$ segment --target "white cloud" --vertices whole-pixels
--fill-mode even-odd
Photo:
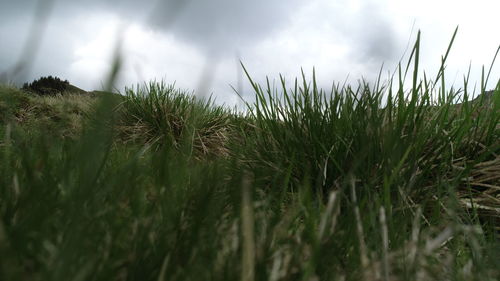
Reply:
[[[467,74],[469,63],[471,63],[471,83],[480,83],[481,65],[489,66],[496,50],[500,45],[500,38],[498,28],[497,14],[500,9],[500,2],[493,0],[466,1],[460,0],[443,0],[439,1],[425,0],[416,2],[410,1],[388,0],[386,7],[391,10],[391,17],[400,34],[407,34],[415,21],[415,29],[420,29],[422,33],[421,66],[427,73],[435,75],[439,69],[441,58],[445,53],[455,28],[459,25],[458,33],[450,53],[447,63],[447,83],[454,83],[456,88],[463,86],[463,75]],[[498,60],[494,67],[488,88],[493,88],[500,77],[500,69]]]
[[[153,30],[138,24],[133,24],[128,29],[125,36],[124,43],[123,54],[126,60],[126,64],[123,69],[127,76],[133,79],[132,83],[145,81],[156,78],[159,79],[164,78],[171,82],[176,81],[176,84],[181,87],[192,88],[193,83],[201,73],[201,66],[204,61],[204,56],[197,49],[192,46],[179,41],[172,35]]]
[[[84,22],[85,24],[80,25],[79,36],[72,38],[70,44],[73,51],[71,55],[71,60],[68,73],[68,79],[73,83],[85,89],[95,89],[104,84],[108,73],[109,73],[113,56],[119,36],[120,28],[123,24],[118,17],[110,14],[106,14],[102,13],[94,16],[83,16],[76,20],[79,22]]]

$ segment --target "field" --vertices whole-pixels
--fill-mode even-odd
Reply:
[[[485,92],[486,72],[475,101],[466,90],[445,90],[444,67],[433,81],[418,76],[419,44],[418,39],[409,61],[398,69],[399,76],[385,83],[338,86],[330,90],[319,89],[314,78],[303,77],[287,85],[283,78],[280,89],[256,84],[246,72],[257,97],[245,112],[236,112],[207,100],[201,100],[166,83],[154,81],[126,89],[119,95],[103,91],[90,94],[65,92],[61,94],[40,96],[6,85],[0,87],[0,280],[349,280],[500,280],[500,79],[493,91]],[[402,88],[407,73],[413,83],[410,89]],[[468,89],[468,79],[464,79],[463,89]]]

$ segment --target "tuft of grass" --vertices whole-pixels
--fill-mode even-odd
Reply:
[[[139,85],[134,89],[126,87],[124,101],[121,105],[123,113],[120,125],[120,130],[126,141],[137,141],[144,142],[149,145],[164,145],[187,149],[202,155],[226,155],[228,151],[227,144],[231,136],[230,111],[221,106],[215,106],[211,99],[205,100],[196,99],[191,93],[176,89],[174,85],[168,85],[163,82],[152,81],[148,84]]]

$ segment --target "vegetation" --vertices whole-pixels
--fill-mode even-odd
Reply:
[[[22,88],[24,90],[35,94],[44,96],[51,95],[64,94],[70,92],[74,94],[80,93],[84,93],[86,92],[70,84],[68,80],[64,80],[64,81],[57,77],[47,76],[49,77],[43,77],[30,83],[25,83]]]
[[[124,138],[128,140],[135,140],[150,145],[165,145],[179,148],[183,140],[190,140],[193,147],[198,153],[220,155],[228,153],[227,148],[224,144],[228,143],[234,129],[231,123],[231,112],[223,107],[214,105],[210,100],[198,100],[187,92],[175,89],[174,85],[167,85],[163,82],[151,82],[142,86],[137,86],[135,90],[130,88],[125,88],[125,98],[120,108],[122,112],[120,130]]]
[[[290,85],[280,76],[281,88],[261,87],[246,72],[257,97],[245,113],[232,112],[160,81],[128,89],[120,96],[105,92],[51,97],[32,95],[11,87],[0,86],[0,280],[496,280],[500,279],[499,239],[500,173],[500,81],[488,97],[471,101],[466,78],[463,90],[445,90],[444,65],[434,81],[418,78],[419,42],[418,38],[407,65],[398,67],[399,76],[384,84],[335,87],[329,92],[317,87],[314,74],[310,83],[305,76]],[[406,74],[412,75],[412,89],[403,89]],[[488,77],[484,75],[481,94]]]

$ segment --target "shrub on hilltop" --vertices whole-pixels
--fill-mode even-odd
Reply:
[[[40,79],[36,80],[31,83],[25,83],[22,88],[24,90],[40,95],[53,95],[60,94],[70,89],[70,84],[68,80],[64,80],[64,81],[57,77],[47,76],[49,77],[41,77]]]

